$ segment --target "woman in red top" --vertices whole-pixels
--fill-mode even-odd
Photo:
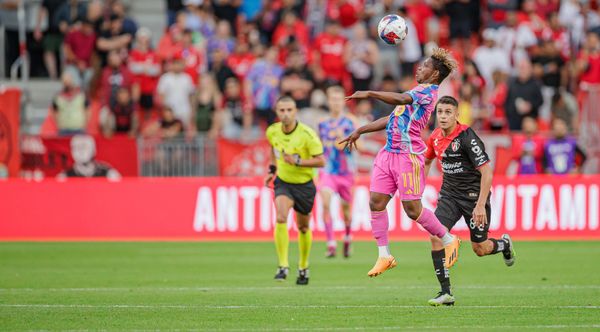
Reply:
[[[134,78],[134,82],[139,85],[139,104],[142,109],[147,112],[151,111],[154,107],[154,95],[158,81],[162,71],[160,62],[158,57],[152,48],[151,43],[151,32],[146,28],[140,28],[136,34],[135,48],[130,53],[129,58],[128,67]]]

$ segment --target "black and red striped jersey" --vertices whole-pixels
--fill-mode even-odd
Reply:
[[[477,170],[490,161],[485,149],[484,143],[470,127],[459,123],[450,135],[445,136],[442,129],[436,128],[426,142],[428,148],[425,154],[425,158],[430,159],[436,158],[440,160],[443,173],[443,181],[440,193],[461,198],[478,199],[480,188],[481,173]]]

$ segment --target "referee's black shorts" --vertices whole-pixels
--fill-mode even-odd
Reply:
[[[311,180],[305,183],[299,184],[293,184],[285,182],[278,177],[275,178],[274,186],[275,197],[283,195],[289,197],[294,203],[293,207],[296,212],[305,215],[309,215],[313,209],[316,193],[317,191],[314,182]]]
[[[445,227],[450,231],[458,221],[463,217],[469,228],[471,242],[476,243],[484,242],[488,238],[488,234],[491,217],[491,208],[489,199],[485,206],[486,210],[487,222],[484,226],[476,226],[476,225],[472,218],[472,213],[476,205],[476,200],[459,199],[446,195],[440,195],[435,213],[436,216]]]

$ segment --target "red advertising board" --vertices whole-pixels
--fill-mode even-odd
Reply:
[[[5,89],[0,87],[0,178],[9,176],[14,177],[18,176],[20,163],[19,144],[19,128],[20,106],[21,91],[15,88]]]
[[[134,179],[125,178],[115,183],[102,179],[70,179],[65,182],[50,180],[35,182],[15,179],[0,182],[0,240],[271,240],[274,214],[271,189],[261,186],[261,178]],[[496,237],[506,232],[518,239],[600,239],[600,176],[574,177],[539,176],[516,178],[495,178],[492,198],[493,212],[490,231]],[[354,199],[352,208],[354,236],[359,239],[371,239],[367,179],[359,179],[354,191]],[[394,239],[427,239],[427,233],[405,216],[398,200],[394,199],[388,207],[390,217],[390,236]],[[425,207],[434,208],[440,180],[432,180],[427,186],[423,199]],[[318,199],[312,223],[316,238],[324,238],[320,203]],[[334,201],[332,211],[335,229],[342,230],[338,204]],[[468,240],[468,230],[464,222],[459,222],[454,230]],[[290,228],[294,231],[290,217]]]

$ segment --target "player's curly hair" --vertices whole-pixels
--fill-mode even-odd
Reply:
[[[434,69],[440,73],[440,83],[454,70],[457,68],[457,64],[450,54],[448,50],[441,48],[435,48],[432,52],[431,56],[432,62]]]

